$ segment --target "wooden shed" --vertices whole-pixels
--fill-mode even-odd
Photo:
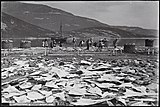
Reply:
[[[127,53],[135,53],[136,51],[134,42],[133,44],[125,44],[124,47],[124,52]]]
[[[1,44],[1,48],[4,49],[12,49],[13,47],[13,41],[11,40],[2,40]]]
[[[154,41],[155,40],[150,39],[146,39],[145,42],[145,47],[153,47]]]
[[[20,43],[20,48],[31,48],[31,41],[22,40]]]

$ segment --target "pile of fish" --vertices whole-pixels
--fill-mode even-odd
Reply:
[[[95,105],[118,106],[156,106],[158,103],[158,85],[157,80],[159,79],[157,75],[158,69],[158,60],[129,59],[125,59],[111,60],[110,61],[104,60],[97,60],[90,58],[79,59],[77,58],[73,58],[70,60],[65,60],[61,58],[51,59],[39,57],[35,58],[12,58],[9,66],[2,66],[7,63],[5,59],[1,61],[2,65],[1,71],[2,80],[10,78],[11,76],[15,76],[20,75],[25,77],[21,78],[17,78],[4,83],[2,81],[2,88],[1,93],[2,103],[50,103],[54,105],[54,106],[59,105],[71,106],[84,105]]]

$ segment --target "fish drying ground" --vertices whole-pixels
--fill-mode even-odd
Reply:
[[[157,56],[150,55],[146,55],[124,54],[115,56],[103,53],[104,54],[94,54],[96,53],[82,54],[72,53],[73,55],[64,54],[59,56],[58,53],[46,56],[39,54],[18,54],[20,55],[14,54],[7,56],[1,57],[1,95],[2,103],[20,103],[23,105],[24,103],[35,104],[42,103],[40,104],[62,105],[68,106],[89,105],[122,106],[155,106],[159,104],[159,98],[158,100],[159,90],[159,61]]]

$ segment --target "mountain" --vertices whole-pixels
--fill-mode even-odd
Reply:
[[[111,27],[92,27],[88,28],[85,28],[77,30],[74,30],[67,32],[64,33],[69,36],[69,35],[73,35],[80,38],[87,38],[91,37],[96,38],[104,38],[104,37],[109,39],[118,38],[143,38],[147,36],[145,35],[143,35],[134,33],[127,31],[126,31],[119,29]],[[152,36],[151,34],[150,38]]]
[[[38,26],[46,29],[54,31],[58,31],[59,29],[60,24],[61,22],[63,26],[63,30],[66,31],[74,30],[83,28],[94,27],[104,27],[109,25],[105,24],[104,24],[96,20],[88,18],[77,16],[74,15],[68,12],[66,12],[62,10],[50,7],[45,5],[37,4],[32,4],[16,2],[6,2],[2,4],[4,5],[3,6],[2,11],[6,13],[22,20]]]
[[[0,37],[5,38],[16,38],[35,37],[35,38],[40,37],[48,37],[48,35],[46,34],[51,33],[55,34],[56,33],[47,29],[42,28],[26,22],[17,18],[14,17],[3,12],[1,14],[2,18],[1,16],[2,20],[1,21],[1,32],[2,36]]]
[[[144,29],[139,27],[135,27],[121,26],[111,26],[114,28],[120,29],[126,31],[137,34],[144,35],[151,37],[156,37],[156,36],[158,33],[158,31],[153,29]]]
[[[88,18],[77,16],[71,13],[64,11],[60,9],[50,7],[45,5],[39,4],[32,4],[17,2],[4,2],[2,6],[2,12],[6,13],[8,16],[5,17],[13,17],[18,20],[21,21],[17,23],[18,25],[22,22],[23,23],[27,23],[27,25],[32,27],[27,27],[23,29],[23,27],[17,27],[15,32],[13,29],[12,33],[17,32],[16,36],[17,35],[23,35],[27,36],[32,35],[38,35],[38,34],[42,36],[46,35],[51,36],[56,36],[55,33],[51,33],[52,31],[55,32],[59,31],[61,23],[62,25],[63,35],[68,37],[73,36],[75,36],[81,38],[92,37],[99,38],[97,37],[118,38],[147,38],[157,38],[157,30],[148,29],[144,29],[139,27],[117,26],[113,26],[106,24],[100,22],[96,20]],[[4,18],[1,20],[6,20],[7,26],[12,26],[9,19],[8,21]],[[21,24],[20,26],[25,26],[25,24]],[[44,31],[39,30],[37,29],[43,29]],[[1,23],[1,25],[5,26],[5,25]]]

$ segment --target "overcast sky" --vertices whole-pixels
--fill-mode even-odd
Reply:
[[[104,1],[63,1],[39,1],[41,2],[33,1],[28,1],[28,3],[31,3],[44,4],[52,7],[61,9],[74,14],[75,15],[82,16],[98,20],[98,21],[111,25],[130,26],[137,26],[150,29],[159,29],[159,24],[158,26],[159,20],[159,11],[158,13],[159,7],[159,3],[154,1],[146,2],[136,2],[126,1],[128,2],[123,1],[119,2],[115,1],[114,2]]]

